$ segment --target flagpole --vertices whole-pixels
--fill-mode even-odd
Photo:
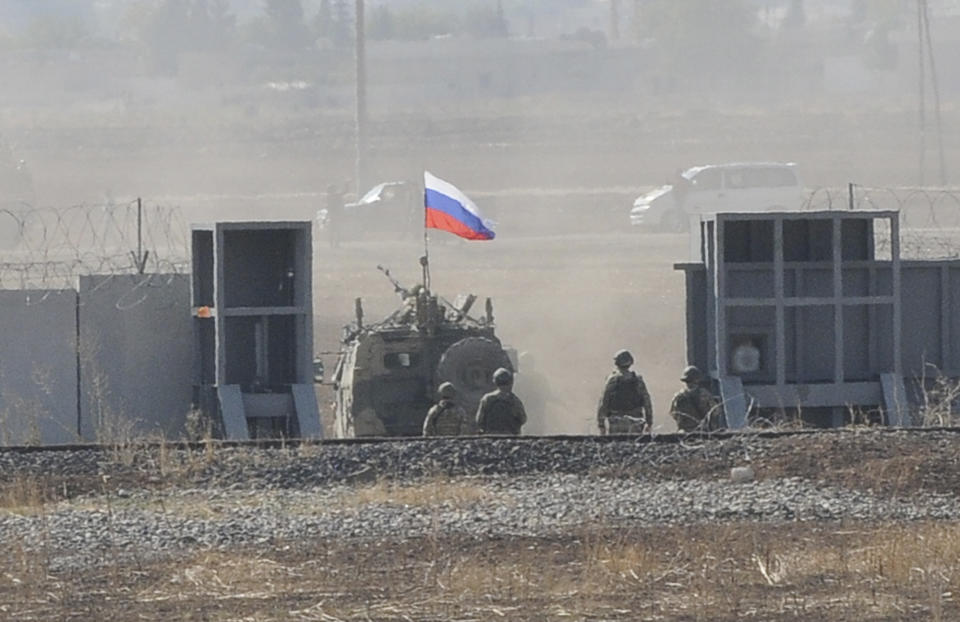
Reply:
[[[423,288],[429,292],[430,284],[429,261],[429,252],[427,218],[427,207],[426,186],[424,185],[423,195],[424,199],[423,220],[423,230],[424,254],[421,260]]]

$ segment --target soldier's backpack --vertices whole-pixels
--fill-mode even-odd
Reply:
[[[638,409],[644,405],[639,389],[640,379],[634,372],[630,371],[629,372],[615,376],[613,380],[614,384],[609,404],[609,408],[614,411],[626,412]]]
[[[454,402],[442,401],[436,406],[437,412],[434,425],[437,434],[443,436],[455,436],[463,433],[462,426],[462,411]]]
[[[504,394],[503,395],[491,396],[486,403],[484,427],[487,434],[518,434],[517,423],[515,415],[515,409],[511,394]]]

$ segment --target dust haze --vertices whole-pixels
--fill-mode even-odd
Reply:
[[[5,181],[3,200],[53,207],[143,199],[181,207],[187,221],[226,219],[313,219],[331,183],[362,191],[381,181],[420,181],[425,168],[462,188],[498,226],[494,242],[464,242],[440,232],[430,234],[433,289],[450,300],[463,291],[493,297],[499,335],[550,381],[546,406],[531,404],[533,432],[590,433],[602,383],[616,349],[631,348],[652,392],[658,427],[674,429],[665,409],[685,362],[682,276],[672,265],[690,258],[685,235],[630,231],[628,212],[636,195],[692,165],[738,161],[796,161],[806,187],[946,185],[954,181],[960,143],[960,1],[930,0],[924,17],[917,2],[899,0],[366,0],[366,145],[358,168],[355,119],[354,0],[4,0],[0,5],[0,139],[3,168],[28,167],[32,187],[24,191]],[[354,297],[363,296],[370,318],[388,314],[399,301],[375,267],[384,263],[402,280],[417,281],[423,240],[370,229],[331,249],[319,231],[314,253],[316,349],[336,351],[341,327],[352,319]]]

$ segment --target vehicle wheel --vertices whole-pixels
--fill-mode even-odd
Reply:
[[[685,231],[687,227],[687,221],[684,214],[677,210],[671,210],[666,212],[661,216],[660,225],[661,230],[665,232],[678,233]]]
[[[461,404],[467,412],[475,410],[482,396],[494,388],[492,377],[494,371],[501,367],[512,370],[513,367],[506,353],[498,342],[484,337],[467,337],[453,344],[442,354],[436,370],[437,384],[450,381],[458,390]]]

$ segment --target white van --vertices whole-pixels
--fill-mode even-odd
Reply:
[[[637,198],[630,213],[631,225],[655,228],[666,231],[682,231],[686,229],[691,217],[698,214],[734,211],[781,211],[801,208],[807,199],[793,163],[732,163],[692,167],[681,173],[674,184],[661,186]]]

